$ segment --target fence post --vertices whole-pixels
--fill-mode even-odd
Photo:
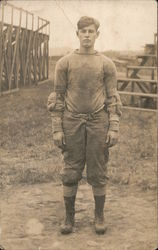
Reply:
[[[4,5],[3,0],[0,4],[2,6],[1,11],[2,15],[0,16],[2,17],[0,21],[0,96],[2,92],[2,82],[3,66],[4,57],[3,52],[3,39],[4,41],[3,36],[3,30],[4,14]]]

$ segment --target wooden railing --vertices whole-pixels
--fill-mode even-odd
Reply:
[[[48,79],[49,65],[49,41],[50,25],[49,21],[39,17],[35,17],[33,13],[27,11],[21,8],[16,7],[9,3],[2,1],[0,5],[0,94],[10,93],[19,90],[20,85],[21,86],[36,84],[41,81]],[[10,18],[6,19],[9,15],[10,13]],[[15,17],[15,13],[16,11],[16,19]]]
[[[137,65],[129,65],[131,66],[126,65],[126,75],[127,76],[118,78],[118,85],[117,87],[120,94],[122,98],[123,105],[131,108],[132,107],[135,109],[142,109],[156,110],[157,108],[158,99],[157,70],[157,44],[156,40],[157,38],[157,34],[154,34],[154,43],[152,44],[146,44],[144,54],[138,55],[137,58]]]

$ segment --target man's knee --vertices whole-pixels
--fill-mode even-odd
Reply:
[[[70,186],[78,184],[78,181],[80,181],[82,177],[81,174],[79,174],[76,170],[70,169],[64,169],[61,174],[61,178],[63,185],[68,186]]]
[[[96,196],[101,196],[106,195],[106,185],[102,186],[92,186],[93,195]]]
[[[108,177],[106,173],[106,171],[104,172],[101,173],[103,174],[98,174],[97,172],[91,173],[90,172],[87,176],[87,181],[90,185],[94,186],[101,187],[105,186],[107,183],[109,178]]]

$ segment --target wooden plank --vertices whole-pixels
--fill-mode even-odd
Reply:
[[[38,85],[46,84],[52,81],[51,80],[51,79],[46,79],[42,81],[40,81],[36,84]]]
[[[124,109],[136,111],[140,111],[147,112],[145,111],[150,112],[156,112],[157,114],[158,110],[156,109],[151,109],[136,107],[132,107],[123,105],[122,109],[123,108]]]
[[[33,57],[33,67],[34,73],[33,71],[34,75],[34,81],[36,85],[37,83],[37,56],[38,50],[37,52],[38,46],[37,45],[37,41],[36,36],[37,38],[37,32],[34,32],[33,43],[34,56]]]
[[[45,74],[46,58],[46,44],[44,40],[43,47],[43,64],[42,68],[43,74],[43,78],[44,80],[46,75]]]
[[[17,46],[17,45],[19,37],[21,26],[22,11],[20,11],[20,15],[19,26],[16,34],[16,38],[15,43],[16,41],[15,45],[13,57],[11,68],[11,70],[9,78],[9,91],[11,88],[11,84],[13,69],[15,61]]]
[[[119,94],[122,95],[136,96],[149,97],[154,98],[158,98],[158,94],[145,93],[137,92],[132,92],[122,91],[118,91]]]
[[[149,86],[146,85],[146,83],[141,83],[141,84],[137,82],[136,84],[143,93],[148,93],[150,90]]]
[[[3,37],[4,33],[3,35],[3,30],[4,14],[4,4],[3,2],[1,3],[2,5],[1,13],[2,12],[1,16],[0,29],[0,94],[2,91],[2,82],[3,66],[3,61],[1,60],[5,60],[3,58],[3,51],[2,53],[3,49],[3,39],[4,39]]]
[[[126,66],[128,62],[124,60],[114,59],[111,60],[115,63],[118,64],[125,66]]]
[[[33,40],[34,36],[33,38],[34,31],[33,33],[34,23],[34,15],[32,15],[32,23],[31,30],[32,28],[31,33],[31,43],[29,56],[29,60],[28,75],[28,81],[29,85],[32,85],[33,80],[32,75],[32,66],[33,62],[32,58],[33,50]]]
[[[46,43],[45,38],[43,38],[44,40],[43,55],[43,79],[46,79],[45,69],[46,67]]]
[[[141,58],[148,57],[146,58],[152,57],[156,58],[158,56],[155,54],[144,54],[140,55],[137,55],[137,58]]]
[[[13,26],[13,18],[14,10],[12,7],[11,18],[11,25],[9,27],[9,33],[7,47],[7,55],[8,71],[8,80],[7,84],[9,89],[9,81],[11,72],[12,62],[12,56],[13,52],[12,49],[13,51],[12,42],[12,34],[14,29]]]
[[[24,8],[20,8],[8,2],[7,1],[7,5],[13,8],[14,9],[15,9],[22,12],[26,12],[31,15],[33,14],[33,13],[23,9]]]
[[[29,31],[28,35],[29,33],[29,41],[27,49],[26,61],[24,75],[24,86],[26,83],[26,77],[28,71],[28,77],[29,79],[27,80],[30,80],[30,72],[28,64],[29,64],[30,55],[30,51],[32,38],[32,31]]]
[[[155,49],[155,53],[157,50],[157,33],[155,33],[154,36],[154,41]]]
[[[31,85],[31,53],[30,55],[31,51],[30,51],[28,59],[29,63],[28,64],[28,85]]]
[[[157,83],[157,80],[145,79],[131,78],[118,78],[117,81],[120,82],[137,82],[142,83],[140,82],[153,83],[153,84]]]
[[[137,76],[137,72],[138,73],[140,69],[134,69],[130,76],[130,78],[138,78]],[[143,57],[141,62],[139,66],[144,66],[147,61],[148,61],[148,57]]]
[[[50,36],[50,21],[48,25],[49,29],[48,32],[48,36]]]
[[[46,22],[48,23],[46,23],[37,29],[36,32],[38,32],[48,25],[49,23],[49,21]]]
[[[20,42],[18,38],[17,48],[16,57],[16,74],[15,81],[15,85],[18,90],[19,87],[19,78],[20,64]]]
[[[153,81],[155,77],[153,76],[155,76],[155,72],[154,69],[152,69],[151,74],[151,78]],[[152,64],[153,68],[155,64],[156,66],[156,62],[154,57],[152,60]],[[151,87],[152,89],[152,86]]]
[[[46,63],[47,71],[46,76],[48,79],[49,75],[49,43],[47,39],[47,58]]]
[[[46,19],[39,17],[39,21],[40,20],[47,22],[48,22]]]
[[[28,29],[28,12],[26,12],[26,29]]]
[[[7,47],[8,39],[10,35],[10,27],[7,27],[7,30],[5,38],[3,41],[3,53],[2,64],[4,63],[5,70],[6,72],[5,83],[7,82],[8,84],[9,80],[9,65],[7,57]]]
[[[129,78],[124,79],[126,78],[120,78],[119,80],[118,78],[117,85],[118,90],[123,91],[127,86],[133,82],[135,82],[138,86],[138,83],[140,88],[140,85],[144,86],[147,90],[147,91],[151,88],[149,88],[145,85],[148,84],[149,86],[150,82],[152,84],[154,84],[158,82],[155,80],[142,81],[142,79],[132,79],[132,80]],[[121,87],[119,87],[119,83],[123,83]]]
[[[33,52],[32,55],[33,69],[33,73],[32,71],[33,75],[33,82],[36,82],[35,73],[35,31],[33,34],[33,39],[32,48]]]
[[[38,35],[40,34],[36,33],[36,69],[35,69],[37,81],[39,81],[39,37],[38,39],[39,36]]]
[[[3,91],[1,94],[0,92],[0,96],[6,95],[9,94],[14,93],[19,91],[19,88],[15,88],[7,91]]]
[[[41,82],[42,78],[42,61],[43,63],[42,57],[42,53],[41,40],[41,36],[40,38],[39,49],[40,53],[39,60],[39,79]]]
[[[22,30],[32,30],[28,28],[26,29],[26,27],[21,27],[21,31]],[[12,24],[5,23],[4,21],[4,26],[8,27]],[[13,24],[13,28],[18,28],[20,26]]]
[[[21,74],[22,72],[21,77],[21,82],[23,86],[26,80],[25,77],[26,79],[25,71],[26,63],[27,47],[28,49],[29,40],[28,33],[31,31],[26,29],[24,30],[23,31],[23,35],[21,45],[21,53],[20,51],[21,59],[21,65],[22,69],[21,72],[22,70]]]
[[[32,32],[34,29],[34,15],[32,13]]]
[[[16,88],[18,89],[19,85],[19,77],[20,61],[20,56],[19,52],[20,46],[20,36],[21,26],[22,14],[22,10],[20,10],[19,26],[18,29],[19,34],[16,45],[17,47],[16,46],[16,51],[15,66],[15,71],[14,75],[15,87]]]
[[[39,77],[39,81],[43,80],[41,78],[41,62],[42,64],[41,57],[41,53],[42,55],[41,50],[41,36],[38,32],[38,52],[39,50],[38,57],[38,66],[39,72],[38,70]]]
[[[38,29],[33,32],[38,32],[42,30],[42,28],[47,27],[45,26],[49,25],[49,20],[48,22]],[[6,27],[11,25],[9,24],[4,22],[4,26],[6,26]],[[13,24],[13,28],[17,28],[20,26]],[[26,29],[26,26],[24,29],[24,27],[22,27],[20,28],[24,30],[25,29]],[[27,29],[28,30],[32,30],[32,27],[31,29],[27,28]],[[48,34],[47,36],[49,36]]]
[[[144,70],[142,69],[153,70],[157,70],[158,68],[158,67],[150,66],[127,66],[127,69],[138,69],[142,70],[140,69]]]
[[[22,55],[25,54],[25,48],[24,44],[26,41],[26,29],[24,29],[24,31],[23,29],[19,38],[20,39],[19,44],[19,48],[20,46],[19,50],[20,50],[19,54],[20,60],[20,83],[23,84],[24,75],[25,61],[25,57]]]
[[[32,59],[31,55],[32,47],[32,39],[33,31],[29,31],[31,32],[30,36],[31,36],[30,48],[29,49],[28,64],[28,84],[31,85],[31,73]]]
[[[7,45],[5,60],[5,64],[6,70],[3,75],[5,78],[8,74],[9,82],[7,78],[9,89],[11,89],[12,85],[12,80],[16,81],[15,82],[15,86],[18,85],[19,73],[19,69],[20,71],[20,75],[21,79],[24,75],[23,69],[25,64],[29,64],[28,63],[24,56],[22,56],[22,51],[26,56],[26,50],[25,52],[26,43],[28,47],[29,45],[29,40],[27,40],[26,34],[28,31],[28,14],[32,14],[32,31],[33,29],[33,17],[34,17],[33,13],[26,11],[21,8],[17,8],[14,5],[10,4],[10,6],[12,9],[11,21],[11,25],[5,23],[5,27],[9,27],[10,30],[9,35],[9,40]],[[25,68],[27,76],[29,76],[32,80],[32,70],[34,70],[34,77],[37,83],[37,76],[38,76],[40,80],[45,79],[46,71],[48,68],[46,64],[47,60],[47,48],[44,42],[44,47],[41,47],[41,45],[46,39],[43,29],[46,27],[50,27],[50,22],[42,18],[38,18],[38,23],[40,20],[42,21],[42,25],[41,26],[38,24],[38,28],[35,34],[34,44],[32,42],[33,50],[35,45],[36,49],[34,50],[35,54],[35,58],[32,48],[28,59],[30,63],[27,70],[26,71],[26,66]],[[26,28],[21,27],[21,30],[25,30],[24,34],[23,31],[20,37],[20,33],[17,41],[17,35],[18,34],[17,29],[19,29],[19,26],[13,24],[13,13],[15,9],[19,10],[21,13],[25,12],[26,14]],[[12,38],[13,40],[15,35],[15,41],[12,42]],[[49,40],[49,36],[47,35],[47,36]],[[39,37],[39,42],[38,40]],[[19,51],[19,56],[18,54]]]
[[[31,37],[31,42],[30,51],[30,55],[29,62],[30,60],[29,65],[30,63],[29,72],[30,76],[29,77],[29,83],[32,84],[33,80],[34,80],[32,76],[33,61],[33,45],[34,33],[33,28],[34,30],[34,15],[32,15],[32,29],[31,34],[32,32]]]
[[[131,92],[134,93],[135,89],[135,83],[133,81],[131,84]],[[135,99],[133,93],[131,96],[131,106],[135,105],[134,104]]]
[[[41,79],[39,80],[43,80],[43,72],[44,58],[44,49],[43,38],[43,34],[41,34],[40,50],[40,57],[41,55],[40,63],[41,61],[40,66],[40,71]]]
[[[131,73],[130,78],[135,78],[133,79],[138,78],[137,74],[139,71],[139,69],[133,69],[135,70]],[[142,66],[147,62],[148,58],[143,58],[139,66]],[[126,83],[125,81],[122,85],[120,90],[124,90],[128,85],[127,81]],[[129,72],[127,72],[126,77],[128,73]]]

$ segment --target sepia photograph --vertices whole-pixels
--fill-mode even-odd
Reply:
[[[0,250],[154,250],[158,249],[158,211],[157,204],[158,192],[157,143],[158,139],[157,130],[158,105],[157,58],[157,16],[158,10],[157,1],[153,0],[17,0],[0,0],[0,7]]]

